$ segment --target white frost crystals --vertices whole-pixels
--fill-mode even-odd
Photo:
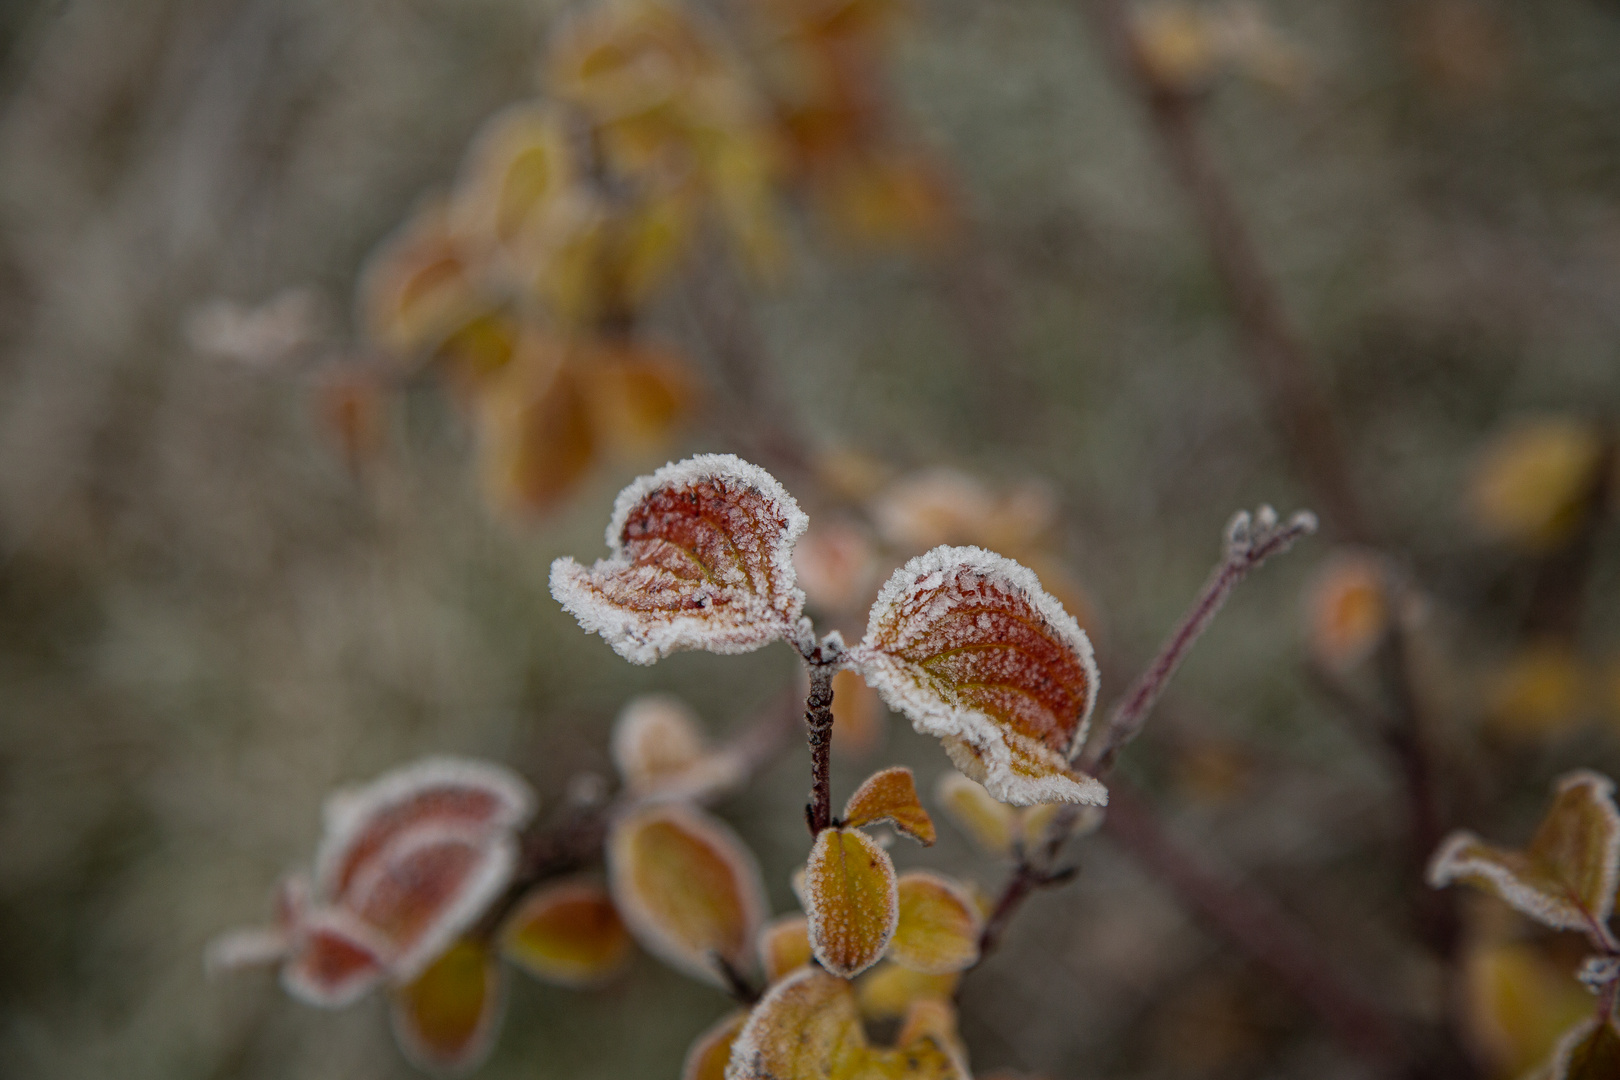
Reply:
[[[552,564],[550,583],[553,596],[587,631],[599,634],[625,659],[644,666],[682,649],[698,649],[727,654],[749,652],[781,637],[799,645],[807,632],[801,623],[805,596],[796,583],[791,550],[809,522],[794,500],[767,472],[734,456],[710,454],[667,465],[630,485],[618,497],[606,537],[611,554],[587,569],[569,557],[560,558]]]
[[[1001,801],[1018,805],[1059,802],[1106,805],[1107,793],[1100,781],[1071,769],[1069,762],[1084,738],[1098,691],[1098,676],[1089,640],[1076,622],[1025,566],[977,547],[938,547],[901,567],[885,585],[871,611],[866,638],[850,652],[851,663],[894,709],[908,716],[917,731],[941,738],[955,765]]]

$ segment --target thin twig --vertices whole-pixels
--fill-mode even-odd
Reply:
[[[1308,351],[1289,318],[1279,292],[1266,271],[1236,203],[1199,130],[1196,98],[1183,88],[1166,84],[1148,63],[1136,35],[1124,0],[1082,0],[1081,6],[1127,82],[1144,104],[1169,169],[1190,203],[1202,231],[1216,273],[1230,301],[1254,380],[1288,451],[1334,532],[1351,539],[1368,539],[1367,520],[1357,496],[1331,407],[1315,381]]]
[[[812,764],[812,781],[810,799],[806,806],[806,821],[813,838],[831,824],[830,760],[834,719],[831,709],[833,700],[832,679],[838,668],[841,649],[830,648],[830,639],[814,650],[806,660],[810,686],[805,703],[804,717]]]

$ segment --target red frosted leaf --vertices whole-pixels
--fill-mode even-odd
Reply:
[[[908,562],[890,578],[872,609],[866,638],[849,654],[855,669],[921,732],[941,737],[956,766],[1002,801],[1020,805],[1048,802],[1106,803],[1106,791],[1097,780],[1074,771],[1068,762],[1083,739],[1099,683],[1087,636],[1026,567],[979,548],[939,547]]]
[[[606,538],[612,555],[588,569],[566,557],[552,563],[551,593],[588,631],[600,634],[626,659],[646,665],[683,648],[726,653],[748,652],[778,638],[797,639],[804,597],[796,582],[790,553],[807,520],[793,499],[768,473],[731,455],[704,455],[665,467],[627,487],[618,498]]]
[[[352,1003],[379,982],[383,975],[387,944],[354,917],[343,911],[329,909],[312,912],[304,920],[294,954],[281,971],[282,985],[289,994],[307,1003],[324,1007],[339,1007]]]
[[[470,1071],[484,1060],[492,1045],[502,1004],[501,971],[492,952],[485,943],[464,938],[437,957],[415,979],[393,992],[391,1014],[396,1039],[408,1058],[423,1069],[458,1075]]]

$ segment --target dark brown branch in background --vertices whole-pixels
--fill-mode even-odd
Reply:
[[[1301,478],[1308,484],[1331,532],[1345,539],[1369,540],[1368,522],[1355,489],[1333,411],[1316,382],[1308,350],[1289,318],[1278,291],[1265,269],[1236,202],[1219,171],[1199,129],[1197,103],[1191,93],[1158,80],[1142,53],[1123,0],[1081,0],[1081,6],[1122,74],[1144,103],[1169,169],[1191,204],[1217,275],[1229,299],[1254,380]]]

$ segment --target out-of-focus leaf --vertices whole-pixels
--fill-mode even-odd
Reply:
[[[806,866],[804,889],[811,945],[816,959],[829,971],[848,979],[879,961],[896,931],[898,912],[895,870],[888,854],[864,834],[855,829],[826,828],[817,837]]]
[[[1497,438],[1482,451],[1476,465],[1469,494],[1469,509],[1481,530],[1494,537],[1538,549],[1553,548],[1567,539],[1578,525],[1602,459],[1603,439],[1589,424],[1566,418],[1551,418],[1521,425]]]
[[[768,983],[774,983],[792,971],[809,963],[813,954],[809,937],[808,921],[804,915],[787,915],[773,921],[762,930],[759,939],[759,950],[761,965]]]
[[[885,960],[862,975],[855,985],[862,1014],[873,1020],[899,1019],[907,1015],[913,1003],[922,1000],[952,1000],[962,977],[959,972],[937,975],[931,975],[902,966],[890,960]]]
[[[693,807],[668,803],[634,812],[613,825],[607,847],[612,896],[621,915],[641,945],[679,969],[719,985],[724,984],[715,964],[716,955],[739,970],[746,969],[764,911],[763,888],[753,856],[734,833],[722,823]]]
[[[623,968],[630,955],[631,939],[606,891],[591,882],[573,881],[540,885],[522,899],[507,918],[499,933],[501,954],[540,979],[566,986],[587,986],[606,980]]]
[[[1434,888],[1461,881],[1489,891],[1524,913],[1551,927],[1590,932],[1611,917],[1620,876],[1620,818],[1613,801],[1613,781],[1584,769],[1562,777],[1555,787],[1555,799],[1529,845],[1521,851],[1493,847],[1467,831],[1453,834],[1435,855],[1428,869],[1428,881]]]
[[[1010,855],[1020,821],[1018,810],[992,797],[983,786],[951,769],[941,775],[936,788],[936,800],[951,820],[986,853],[1001,856]]]
[[[812,607],[824,612],[839,613],[852,610],[869,597],[877,567],[877,554],[867,530],[854,522],[835,519],[827,524],[813,523],[795,548],[794,560],[799,580]]]
[[[726,1015],[697,1037],[689,1048],[684,1061],[681,1080],[724,1080],[735,1040],[748,1018],[748,1013],[742,1009]]]
[[[976,548],[941,547],[908,562],[891,577],[873,607],[865,640],[850,653],[853,665],[918,731],[940,737],[958,768],[1000,800],[1018,805],[1057,801],[1105,804],[1106,791],[1098,780],[1073,771],[1068,762],[1084,736],[1099,680],[1087,636],[1026,568],[1008,559]]]
[[[914,1042],[894,1050],[873,1047],[867,1042],[850,984],[824,971],[807,967],[775,985],[753,1010],[734,1044],[727,1080],[937,1080],[967,1080],[961,1066],[931,1032],[921,1031]]]
[[[359,287],[360,321],[371,341],[398,355],[427,356],[454,330],[491,307],[477,282],[471,258],[450,228],[448,211],[441,202],[423,208],[371,256],[363,270]]]
[[[676,697],[666,694],[647,694],[636,697],[626,704],[615,723],[612,738],[612,757],[621,777],[632,790],[646,790],[678,777],[699,763],[708,752],[697,718],[688,705]]]
[[[846,757],[863,757],[880,745],[886,734],[887,710],[878,694],[854,671],[846,669],[835,672],[832,680],[833,700],[832,711],[834,719],[833,740],[833,753]]]
[[[1516,738],[1542,739],[1569,730],[1582,719],[1592,697],[1590,674],[1584,661],[1567,643],[1555,640],[1529,643],[1494,670],[1484,679],[1483,696],[1489,722],[1496,732]]]
[[[501,969],[491,949],[482,942],[464,938],[438,957],[417,978],[393,992],[391,1013],[396,1040],[413,1063],[431,1071],[454,1074],[467,1073],[483,1061],[492,1046],[502,1003]]]
[[[351,471],[357,472],[377,459],[386,444],[388,417],[388,395],[372,373],[339,370],[328,373],[316,383],[317,410],[326,432],[330,435]]]
[[[512,246],[541,212],[576,180],[564,119],[555,107],[543,102],[526,102],[509,107],[487,120],[464,160],[453,203],[453,221],[457,232],[475,242]]]
[[[385,962],[391,950],[388,942],[353,915],[341,909],[318,909],[307,914],[300,926],[295,950],[281,971],[281,985],[292,996],[309,1004],[330,1008],[338,1008],[352,1003],[380,982],[385,972]]]
[[[913,1001],[907,1011],[903,1022],[895,1037],[895,1045],[903,1049],[921,1045],[927,1040],[945,1050],[953,1059],[961,1076],[968,1076],[966,1047],[959,1034],[956,1009],[948,999],[924,997]]]
[[[936,838],[933,822],[919,800],[911,770],[903,766],[894,766],[873,774],[851,795],[844,809],[844,826],[861,827],[885,821],[893,824],[896,829],[926,845],[932,845]]]
[[[529,337],[519,343],[519,352],[510,363],[484,385],[479,395],[479,453],[484,486],[492,504],[513,511],[543,512],[551,508],[578,483],[592,465],[598,448],[588,403],[576,374],[564,363],[556,345]]]
[[[899,964],[928,974],[940,975],[964,970],[975,963],[979,956],[978,940],[984,925],[972,897],[952,881],[927,871],[909,871],[898,878],[897,889],[899,912],[897,928],[889,947],[889,957]]]
[[[1593,1014],[1593,997],[1572,975],[1567,965],[1556,961],[1530,943],[1515,943],[1475,945],[1463,958],[1462,970],[1465,1030],[1473,1047],[1490,1062],[1496,1075],[1517,1077],[1549,1059],[1564,1034],[1575,1024]]]
[[[1560,1045],[1552,1069],[1553,1080],[1609,1080],[1620,1075],[1620,1028],[1612,1015],[1600,1022],[1595,1018],[1573,1030]]]
[[[641,453],[658,446],[667,438],[680,418],[689,411],[693,395],[688,370],[673,354],[643,346],[598,347],[581,367],[579,374],[590,408],[593,427],[605,445],[621,452]]]
[[[796,638],[805,597],[795,581],[790,552],[807,521],[797,504],[768,473],[731,455],[702,455],[664,468],[621,491],[606,535],[612,555],[587,569],[567,557],[552,563],[552,595],[589,631],[601,634],[622,657],[647,665],[682,648],[735,654],[750,651],[779,638]]]
[[[1311,653],[1318,662],[1332,670],[1341,671],[1351,668],[1367,657],[1383,636],[1390,617],[1385,568],[1380,559],[1358,551],[1338,552],[1320,568],[1307,592],[1306,619]]]

